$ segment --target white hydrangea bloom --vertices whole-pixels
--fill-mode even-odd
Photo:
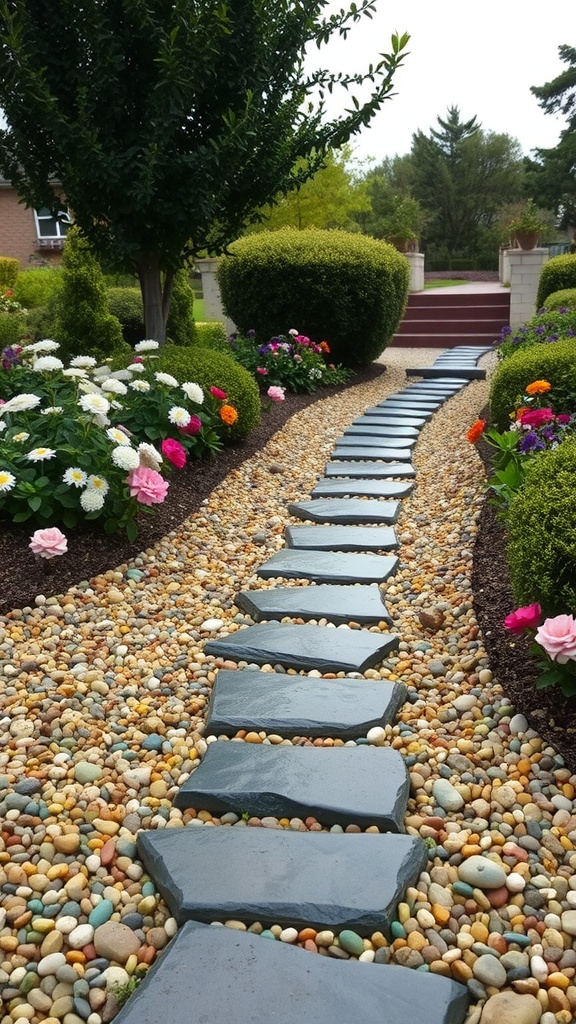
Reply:
[[[128,471],[135,469],[140,465],[140,456],[132,447],[128,447],[122,445],[113,449],[111,453],[112,462],[121,469]]]
[[[135,373],[139,374],[144,372],[146,368],[142,362],[133,362],[127,367],[127,371],[131,374]]]
[[[154,376],[157,381],[170,387],[178,387],[178,381],[171,375],[167,373],[161,372],[155,372]]]
[[[105,416],[108,412],[110,408],[110,403],[102,394],[89,393],[82,396],[79,400],[78,404],[83,411],[97,415]]]
[[[50,339],[43,339],[34,343],[24,346],[24,354],[33,353],[44,353],[57,350],[60,346],[57,342]]]
[[[104,504],[104,495],[100,492],[92,488],[86,488],[80,496],[80,504],[84,511],[89,512],[98,510],[102,508]]]
[[[134,351],[139,354],[145,352],[157,350],[160,347],[158,342],[154,340],[146,339],[137,343],[134,348]]]
[[[42,356],[34,361],[32,368],[35,372],[50,372],[64,369],[64,365],[61,360],[53,356]]]
[[[109,377],[101,383],[101,387],[104,392],[121,395],[127,394],[127,388],[125,384],[115,378]]]
[[[79,355],[70,360],[70,367],[74,367],[83,368],[87,369],[95,367],[97,362],[96,358],[87,355],[85,356]]]
[[[25,411],[35,408],[40,404],[42,399],[38,396],[33,394],[22,393],[11,398],[0,407],[0,416],[9,413]]]

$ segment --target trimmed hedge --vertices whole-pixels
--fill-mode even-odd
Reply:
[[[548,295],[546,299],[546,310],[552,309],[556,310],[562,308],[576,309],[576,287],[559,290]]]
[[[550,344],[537,344],[523,351],[517,352],[499,364],[492,379],[490,397],[491,417],[500,431],[510,425],[509,415],[525,391],[526,386],[536,380],[546,379],[552,386],[552,390],[546,394],[546,402],[558,413],[570,411],[576,406],[576,338],[569,338]]]
[[[8,346],[17,345],[28,332],[27,320],[27,316],[25,312],[16,312],[12,313],[0,312],[0,350]]]
[[[13,289],[16,281],[19,269],[19,263],[17,259],[9,257],[0,256],[0,292]]]
[[[228,335],[224,324],[219,321],[195,322],[195,343],[200,347],[226,352],[230,351],[227,339]]]
[[[518,606],[538,601],[547,615],[576,613],[576,490],[573,483],[576,478],[576,438],[569,438],[554,450],[541,453],[527,466],[525,483],[511,501],[507,518],[507,535],[508,555],[513,593]]]
[[[120,321],[124,341],[133,346],[145,337],[144,317],[141,290],[137,287],[108,287],[106,294],[106,300],[109,313]]]
[[[239,418],[236,424],[230,428],[229,438],[232,442],[241,440],[247,436],[260,420],[261,408],[258,387],[252,376],[231,357],[223,353],[196,346],[183,346],[165,345],[158,351],[158,357],[155,361],[155,369],[166,371],[174,375],[182,382],[189,381],[198,383],[205,391],[212,386],[216,386],[225,392],[230,403],[237,409]]]
[[[536,303],[537,310],[545,305],[547,297],[558,290],[576,288],[576,254],[564,254],[552,258],[546,262],[542,268],[539,281]]]
[[[62,274],[60,268],[30,268],[19,273],[13,289],[15,299],[28,309],[46,306],[54,299],[62,281]]]
[[[316,229],[299,230],[287,228],[272,232],[264,232],[241,238],[230,246],[230,254],[220,261],[218,274],[224,309],[242,334],[253,328],[262,343],[293,328],[317,342],[326,340],[330,346],[333,362],[351,366],[367,365],[381,354],[394,334],[402,317],[408,296],[409,266],[407,259],[389,244],[360,234]]]

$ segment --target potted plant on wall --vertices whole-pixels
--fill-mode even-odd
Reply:
[[[528,200],[516,209],[516,211],[508,222],[507,227],[511,238],[515,240],[522,251],[535,248],[540,235],[547,227],[542,211],[536,207],[532,200]]]

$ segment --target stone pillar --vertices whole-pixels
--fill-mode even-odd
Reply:
[[[410,265],[410,279],[409,292],[416,292],[424,290],[424,262],[425,258],[423,253],[415,252],[404,253]]]
[[[514,249],[509,251],[510,267],[511,300],[510,305],[510,323],[512,327],[516,328],[525,323],[535,315],[537,290],[542,267],[549,257],[548,248],[536,248],[531,250]]]
[[[196,260],[201,277],[205,309],[205,315],[208,320],[215,320],[223,322],[228,333],[234,332],[236,328],[232,321],[225,315],[222,305],[221,295],[216,273],[219,260],[215,257]]]
[[[500,283],[509,286],[511,278],[510,263],[510,253],[518,250],[507,248],[500,248],[499,253],[499,279]]]

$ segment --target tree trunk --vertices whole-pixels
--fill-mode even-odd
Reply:
[[[136,262],[136,266],[140,284],[142,296],[146,339],[157,341],[161,346],[166,340],[166,325],[170,309],[174,274],[174,269],[169,269],[163,281],[157,254],[140,257]]]

